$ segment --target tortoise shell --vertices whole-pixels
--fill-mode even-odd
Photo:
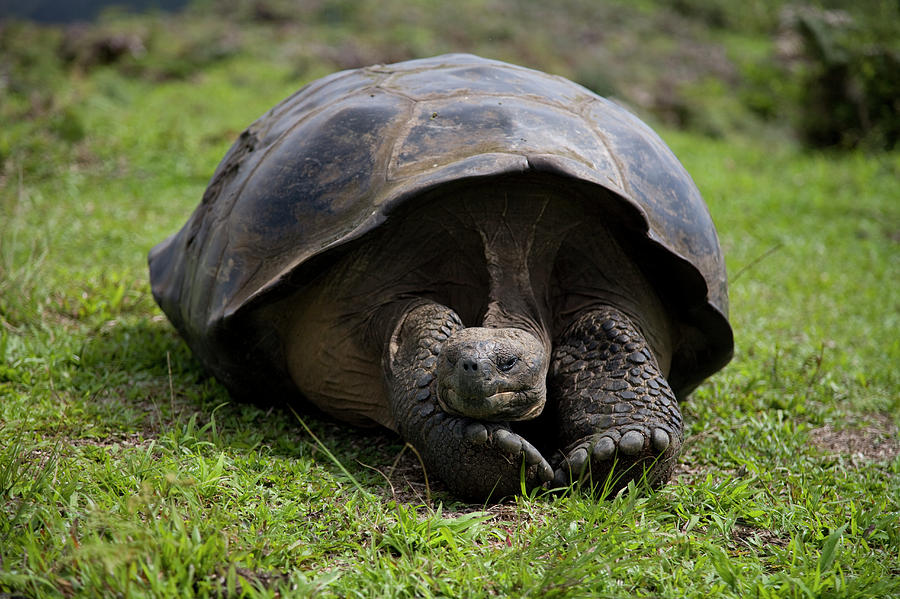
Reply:
[[[289,287],[296,290],[328,264],[328,256],[383,225],[398,208],[443,185],[457,181],[520,173],[564,178],[618,199],[618,210],[628,215],[634,259],[665,301],[678,334],[668,381],[681,397],[730,360],[734,342],[729,324],[725,266],[713,222],[694,182],[663,141],[628,110],[564,78],[476,56],[455,54],[340,72],[312,82],[262,116],[243,132],[219,165],[202,200],[184,227],[151,250],[149,258],[152,290],[156,300],[196,354],[233,393],[258,392],[262,381],[285,391],[290,386],[278,364],[278,348],[270,333],[253,327],[251,315]],[[250,382],[246,370],[259,370]]]

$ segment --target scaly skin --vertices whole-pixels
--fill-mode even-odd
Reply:
[[[386,359],[386,371],[391,391],[391,408],[400,433],[420,454],[429,473],[433,473],[450,486],[453,493],[461,497],[479,500],[495,500],[521,492],[521,473],[524,465],[524,482],[527,489],[543,485],[553,478],[553,471],[549,464],[533,446],[502,423],[483,422],[466,417],[447,414],[437,402],[436,368],[442,347],[453,333],[464,328],[459,318],[452,310],[437,304],[424,304],[411,309],[399,323]]]
[[[594,488],[602,490],[609,479],[608,491],[614,492],[646,474],[647,481],[654,486],[662,484],[670,477],[683,441],[682,419],[675,396],[660,371],[656,360],[638,328],[623,314],[609,306],[582,313],[567,329],[555,345],[548,380],[548,402],[554,406],[562,455],[553,461],[557,463],[554,483],[562,485],[577,481],[587,481]]]

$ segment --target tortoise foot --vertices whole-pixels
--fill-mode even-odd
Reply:
[[[639,481],[644,480],[652,486],[657,486],[667,481],[675,464],[678,449],[673,447],[671,435],[663,428],[656,428],[648,434],[642,430],[631,429],[622,434],[615,430],[609,430],[590,436],[575,443],[556,456],[553,486],[566,486],[572,483],[587,485],[596,492],[605,495],[625,487],[632,480]]]
[[[510,459],[515,462],[525,461],[526,469],[534,468],[536,474],[545,482],[551,479],[553,472],[549,464],[532,444],[517,434],[499,425],[474,421],[464,427],[463,441],[472,445],[493,449],[504,454]]]
[[[637,327],[623,314],[611,307],[585,312],[569,327],[554,351],[548,390],[558,406],[557,416],[562,450],[555,455],[554,484],[587,483],[591,488],[608,493],[621,489],[631,481],[645,480],[654,486],[665,483],[671,475],[683,441],[682,417],[674,394],[660,372],[655,358]]]
[[[554,471],[550,464],[532,444],[503,425],[450,417],[441,431],[435,431],[435,437],[441,437],[439,446],[458,456],[468,456],[459,464],[448,465],[454,472],[444,472],[444,480],[456,488],[460,494],[474,498],[498,500],[521,492],[523,481],[526,490],[543,486],[554,478]]]
[[[436,369],[444,344],[457,331],[464,328],[458,316],[446,307],[435,304],[426,304],[413,308],[399,325],[393,341],[394,350],[389,359],[388,377],[392,384],[392,409],[400,433],[419,453],[429,474],[433,473],[446,483],[457,496],[468,499],[497,501],[504,497],[521,493],[523,483],[526,490],[540,487],[552,480],[554,472],[549,463],[535,447],[503,423],[482,421],[445,412],[438,399]]]

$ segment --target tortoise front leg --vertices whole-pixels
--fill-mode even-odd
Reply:
[[[520,475],[524,463],[526,489],[538,487],[552,479],[553,471],[549,464],[533,446],[502,423],[493,423],[447,414],[437,403],[436,367],[442,346],[454,332],[464,328],[459,318],[452,310],[437,304],[422,304],[407,312],[395,329],[386,358],[386,372],[391,392],[391,409],[400,434],[420,453],[429,474],[435,474],[449,486],[455,495],[480,500],[490,499],[495,500],[521,492]]]
[[[562,456],[557,459],[556,484],[588,480],[595,489],[614,492],[646,474],[647,481],[653,486],[665,483],[672,474],[683,440],[683,424],[677,401],[645,339],[629,318],[614,308],[604,307],[582,313],[568,328],[554,347],[548,380],[548,400],[555,406]]]

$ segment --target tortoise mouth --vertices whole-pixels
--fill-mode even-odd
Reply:
[[[486,396],[468,397],[462,397],[454,389],[441,385],[438,390],[438,403],[443,410],[450,414],[491,421],[517,421],[535,418],[542,412],[545,402],[545,393],[538,389],[511,390],[501,391]]]

